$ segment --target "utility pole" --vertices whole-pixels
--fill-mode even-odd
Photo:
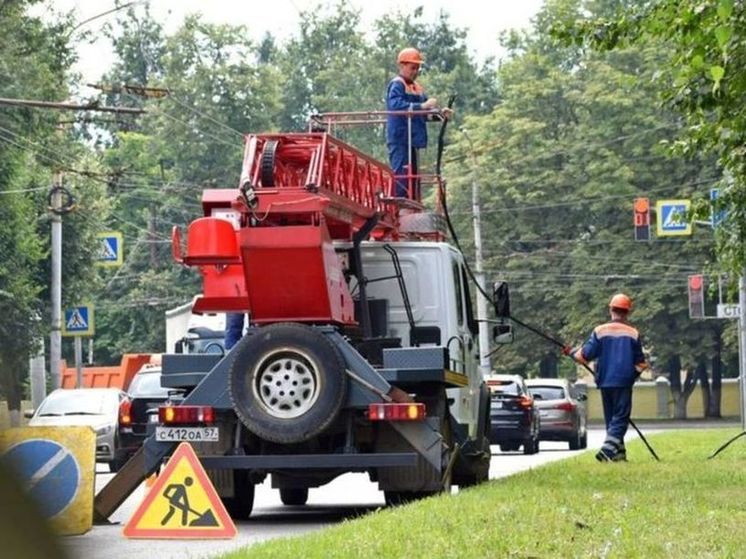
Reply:
[[[475,274],[477,282],[480,288],[476,294],[477,314],[479,333],[480,367],[482,375],[491,374],[491,364],[489,356],[490,346],[489,325],[487,321],[487,301],[482,292],[486,291],[485,286],[485,277],[483,267],[483,261],[481,227],[481,211],[479,197],[479,185],[477,179],[477,167],[476,153],[471,139],[465,129],[460,130],[469,143],[472,156],[472,204],[475,251]]]
[[[50,376],[52,390],[60,387],[61,343],[61,294],[62,224],[62,196],[61,192],[62,184],[62,173],[58,171],[54,175],[51,202],[51,247],[52,251],[51,260],[51,320],[50,343]]]
[[[746,269],[745,267],[738,282],[738,304],[741,311],[738,320],[738,339],[739,375],[739,384],[741,395],[741,429],[746,432]]]
[[[156,251],[157,247],[155,243],[156,239],[156,205],[151,203],[150,210],[150,216],[148,228],[149,232],[150,248],[150,259],[151,269],[155,270],[157,267],[157,255]]]

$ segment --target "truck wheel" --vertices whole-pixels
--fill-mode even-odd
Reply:
[[[285,444],[299,443],[311,439],[325,430],[336,418],[346,398],[347,385],[344,360],[339,351],[325,335],[309,326],[292,323],[281,323],[261,328],[256,334],[245,336],[233,350],[234,359],[230,371],[230,394],[235,412],[244,425],[252,432],[265,440]]]
[[[232,518],[238,520],[246,520],[250,517],[253,507],[255,492],[255,486],[249,479],[247,470],[233,470],[234,482],[234,497],[226,497],[221,499],[227,511]]]
[[[384,491],[385,502],[387,506],[395,506],[404,505],[429,495],[422,492],[410,491]]]
[[[297,506],[306,505],[308,498],[308,488],[280,488],[280,497],[283,504],[290,506]]]
[[[580,428],[569,440],[569,450],[579,450],[581,447],[581,439]]]

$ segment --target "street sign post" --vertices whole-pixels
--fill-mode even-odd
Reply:
[[[739,319],[741,312],[739,304],[717,304],[717,318],[734,319]]]
[[[121,232],[110,231],[101,233],[97,235],[99,245],[98,246],[96,264],[100,266],[113,267],[117,267],[123,265],[123,237]]]
[[[719,194],[719,188],[712,188],[710,191],[711,215],[711,225],[714,227],[718,227],[725,217],[725,210],[720,209],[716,209],[717,201]]]
[[[92,304],[85,304],[68,308],[64,312],[64,319],[62,325],[62,335],[67,337],[74,336],[93,336],[95,332],[94,315],[94,308]]]
[[[691,223],[688,218],[691,202],[688,200],[678,199],[680,200],[661,200],[656,202],[657,222],[657,234],[659,237],[672,236],[688,236],[692,234],[692,228]]]
[[[95,332],[93,305],[88,304],[69,308],[65,310],[62,326],[62,336],[74,336],[74,349],[76,372],[76,388],[82,388],[82,336],[93,336]]]

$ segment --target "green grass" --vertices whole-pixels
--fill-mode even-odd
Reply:
[[[666,557],[746,557],[746,440],[740,439],[712,461],[705,458],[738,431],[731,429],[709,429],[694,431],[671,432],[647,437],[663,461],[655,463],[639,440],[628,444],[629,463],[599,464],[590,452],[510,477],[496,480],[451,496],[443,496],[396,508],[384,508],[371,514],[306,536],[273,540],[222,557],[226,559],[251,558],[447,558]]]

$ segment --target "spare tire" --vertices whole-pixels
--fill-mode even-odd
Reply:
[[[334,344],[321,332],[309,326],[295,323],[280,323],[261,328],[254,334],[245,336],[233,350],[234,357],[230,371],[230,394],[234,410],[241,421],[251,432],[268,441],[287,444],[303,442],[319,435],[334,421],[345,401],[347,390],[344,359]]]

